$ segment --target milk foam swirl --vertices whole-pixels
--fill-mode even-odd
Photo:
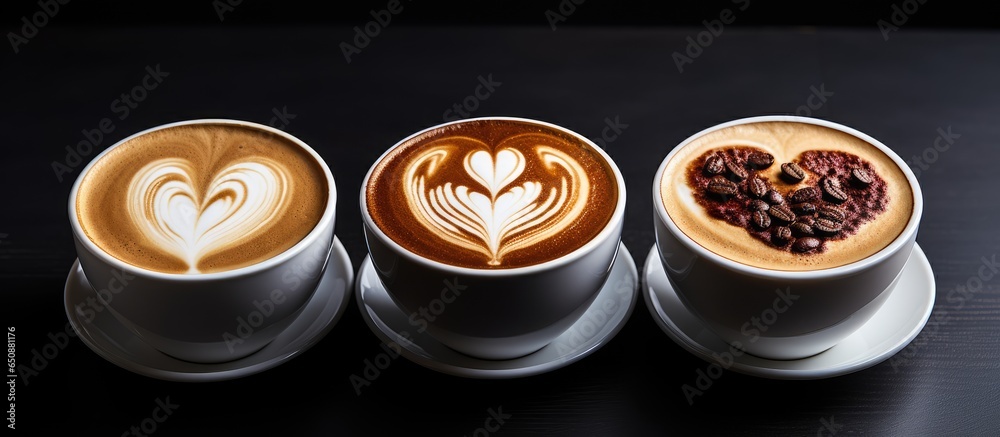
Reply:
[[[200,259],[236,244],[242,236],[253,235],[281,215],[288,204],[290,186],[288,172],[277,162],[261,158],[253,162],[238,162],[222,170],[210,179],[199,177],[192,163],[182,158],[164,158],[149,163],[135,174],[128,185],[127,196],[127,212],[140,231],[161,249],[185,261],[189,268],[187,273],[198,273],[197,265]],[[209,180],[206,186],[199,186],[198,180]]]
[[[567,153],[551,147],[537,146],[533,148],[537,165],[559,180],[558,186],[550,181],[527,180],[514,185],[529,164],[523,153],[515,148],[501,148],[492,153],[485,149],[473,151],[462,157],[465,171],[478,186],[457,185],[449,181],[432,187],[428,181],[433,178],[440,165],[454,157],[456,148],[448,146],[439,146],[426,149],[405,167],[404,178],[406,203],[416,219],[426,228],[453,245],[484,254],[489,258],[488,265],[502,265],[504,256],[511,252],[537,244],[558,235],[581,217],[591,189],[589,179],[582,165]]]

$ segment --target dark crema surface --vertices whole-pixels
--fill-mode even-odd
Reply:
[[[592,147],[574,136],[540,124],[511,120],[477,120],[450,125],[416,136],[391,151],[374,167],[367,183],[365,197],[368,211],[376,225],[395,242],[413,253],[446,264],[464,267],[497,269],[523,267],[550,261],[572,252],[594,238],[608,223],[616,207],[619,195],[617,182],[610,166]]]

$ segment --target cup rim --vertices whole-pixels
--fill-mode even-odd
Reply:
[[[652,189],[654,208],[658,218],[678,241],[701,257],[706,258],[730,270],[754,277],[784,280],[820,279],[828,279],[852,275],[872,267],[905,247],[916,233],[922,213],[923,205],[922,191],[913,172],[894,151],[876,139],[856,129],[833,121],[811,117],[788,115],[765,115],[740,118],[708,127],[688,137],[672,149],[661,162],[654,176]],[[790,271],[770,269],[742,264],[711,251],[696,242],[679,229],[668,214],[660,196],[660,185],[663,173],[667,165],[677,152],[698,138],[714,131],[733,126],[759,122],[786,122],[812,124],[837,130],[856,137],[874,146],[891,159],[904,174],[911,188],[913,199],[913,206],[908,222],[901,232],[884,248],[866,257],[844,265],[816,270]]]
[[[484,116],[457,120],[438,124],[425,128],[406,136],[387,149],[375,160],[362,181],[360,192],[360,207],[364,225],[383,243],[392,248],[395,253],[400,254],[410,261],[423,266],[462,275],[478,277],[501,277],[536,273],[557,268],[569,264],[591,252],[614,234],[623,220],[626,201],[626,190],[623,176],[614,160],[602,149],[589,139],[573,130],[548,122],[530,118],[509,116]],[[580,140],[593,149],[605,162],[613,173],[618,189],[618,198],[610,219],[596,236],[576,249],[557,258],[533,265],[512,268],[482,269],[458,266],[437,261],[420,256],[399,244],[378,227],[368,212],[366,194],[368,183],[374,170],[388,154],[410,140],[429,131],[451,125],[485,120],[490,121],[511,121],[539,125],[566,133]]]
[[[337,190],[332,172],[322,156],[302,140],[289,133],[263,124],[242,120],[219,118],[206,118],[177,121],[158,125],[134,133],[116,142],[93,158],[79,173],[71,189],[69,196],[69,212],[71,225],[75,238],[104,263],[116,269],[139,273],[151,278],[182,281],[201,281],[220,280],[249,275],[270,269],[297,255],[314,243],[334,220],[337,198]],[[179,126],[196,125],[226,125],[247,127],[283,137],[303,149],[319,165],[326,179],[328,190],[327,202],[323,214],[310,231],[295,244],[271,258],[240,268],[208,273],[173,273],[161,272],[128,263],[112,256],[91,240],[82,229],[76,209],[76,201],[81,183],[94,165],[108,153],[132,139],[157,131]]]

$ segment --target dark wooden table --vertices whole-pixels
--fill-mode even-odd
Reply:
[[[705,28],[417,27],[390,24],[346,58],[344,44],[356,45],[353,26],[235,27],[222,23],[191,27],[41,28],[28,43],[3,50],[0,86],[4,154],[0,160],[0,274],[3,328],[16,328],[16,363],[33,371],[15,379],[16,430],[121,435],[150,417],[158,401],[178,405],[156,428],[155,435],[483,435],[492,411],[509,415],[493,435],[831,435],[997,435],[1000,429],[1000,277],[978,281],[981,266],[1000,252],[998,168],[1000,157],[1000,34],[984,31],[937,31],[901,28],[885,39],[878,29],[730,28],[689,48]],[[66,152],[84,140],[95,143],[81,163],[130,133],[167,122],[208,117],[233,118],[275,125],[310,143],[331,164],[340,192],[337,231],[357,269],[366,254],[357,199],[363,174],[385,149],[409,133],[441,122],[458,103],[469,116],[506,115],[536,118],[562,125],[596,139],[618,163],[626,177],[629,203],[623,240],[640,266],[653,242],[651,184],[657,165],[673,146],[698,130],[730,119],[767,114],[811,115],[850,125],[883,141],[918,168],[926,205],[918,240],[935,271],[938,319],[894,359],[846,376],[814,381],[779,381],[726,372],[690,404],[681,389],[707,364],[676,345],[660,330],[641,300],[622,331],[606,346],[580,361],[550,373],[512,380],[465,379],[437,373],[399,357],[358,393],[349,380],[383,351],[354,304],[328,335],[312,349],[278,367],[245,378],[213,383],[168,382],[137,375],[109,363],[76,339],[60,340],[68,322],[62,304],[64,282],[75,257],[67,214],[68,193],[81,165]],[[483,81],[494,82],[486,98],[475,93]],[[95,138],[104,118],[113,123],[109,132]],[[119,100],[124,92],[136,96],[130,103]],[[692,60],[678,67],[679,54]]]

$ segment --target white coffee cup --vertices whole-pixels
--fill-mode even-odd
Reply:
[[[922,212],[922,196],[916,177],[902,159],[887,146],[860,131],[826,120],[794,116],[761,116],[736,120],[711,127],[693,135],[674,148],[664,159],[655,175],[653,185],[654,221],[657,249],[671,284],[686,307],[704,322],[705,326],[735,347],[756,356],[774,359],[796,359],[815,355],[832,347],[864,325],[881,307],[891,292],[913,248]],[[808,271],[779,271],[741,264],[711,252],[684,234],[669,216],[661,199],[660,184],[664,171],[672,157],[695,139],[717,130],[736,125],[771,121],[807,123],[826,127],[850,134],[874,146],[890,158],[904,173],[913,193],[913,208],[905,228],[888,246],[865,258],[840,267]],[[764,330],[756,328],[752,321],[771,316],[778,321]]]
[[[527,355],[544,347],[568,329],[584,314],[606,282],[618,251],[622,229],[626,196],[624,180],[616,165],[606,153],[585,137],[562,127],[540,121],[509,117],[485,117],[446,123],[425,129],[402,140],[383,154],[372,168],[395,148],[421,134],[453,124],[477,120],[515,120],[544,125],[577,138],[593,148],[613,172],[619,195],[610,220],[596,236],[575,250],[556,259],[525,267],[492,270],[452,266],[417,255],[389,238],[374,222],[367,207],[366,190],[372,171],[368,172],[361,185],[360,206],[370,258],[380,280],[396,304],[408,314],[416,332],[426,332],[442,344],[467,355],[487,359],[509,359]],[[419,311],[437,300],[443,303],[443,310],[436,314]]]
[[[322,157],[301,140],[280,130],[252,122],[221,119],[203,119],[171,123],[144,130],[117,142],[95,158],[82,170],[71,190],[69,201],[69,214],[78,257],[85,275],[96,293],[97,310],[107,310],[151,347],[173,357],[192,362],[207,363],[225,362],[245,357],[263,348],[293,322],[301,310],[314,294],[333,247],[336,204],[336,189],[333,175]],[[266,135],[280,136],[299,146],[311,156],[323,171],[329,189],[325,208],[319,221],[302,240],[278,255],[253,265],[214,273],[179,274],[158,272],[128,264],[111,256],[88,238],[79,221],[76,208],[76,199],[85,175],[102,157],[130,139],[163,129],[192,124],[221,124],[254,128]],[[87,321],[83,307],[78,306],[76,311]]]

